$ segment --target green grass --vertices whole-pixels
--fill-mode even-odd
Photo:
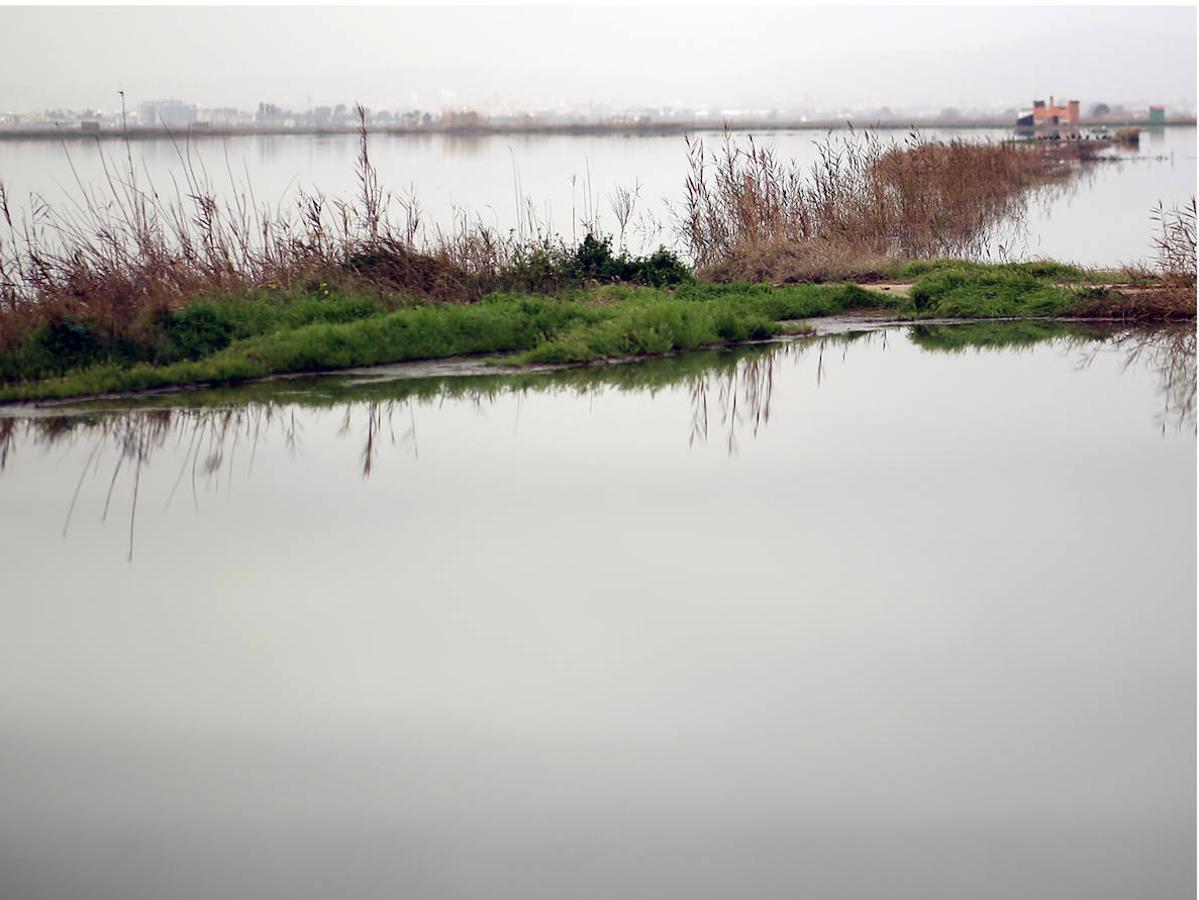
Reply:
[[[947,271],[961,272],[973,277],[986,277],[1000,275],[1018,275],[1040,280],[1047,280],[1059,283],[1113,283],[1127,280],[1130,274],[1117,270],[1087,269],[1076,265],[1047,260],[1038,260],[1016,263],[984,263],[951,259],[909,261],[903,263],[895,270],[895,277],[902,280],[918,279],[930,274]]]
[[[660,354],[768,337],[782,331],[779,321],[829,314],[878,302],[871,294],[849,285],[800,285],[778,289],[760,286],[694,286],[676,289],[609,287],[565,293],[558,297],[494,294],[475,304],[426,305],[389,310],[381,301],[349,296],[199,301],[163,320],[149,341],[130,350],[126,345],[105,346],[101,338],[70,322],[0,358],[0,401],[60,398],[100,393],[138,391],[179,385],[235,383],[266,376],[468,355],[522,353],[516,361],[534,363],[580,363],[615,357]]]
[[[1061,284],[1064,272],[1049,265],[1037,269],[1038,264],[1017,264],[1013,265],[980,267],[960,265],[935,267],[925,274],[911,287],[910,301],[917,314],[964,318],[1047,317],[1067,315],[1094,299],[1106,289],[1083,285]]]
[[[606,358],[651,355],[690,350],[717,344],[725,345],[768,338],[786,330],[778,323],[790,320],[835,314],[852,308],[879,308],[881,298],[853,285],[799,285],[776,288],[766,285],[694,285],[678,289],[673,296],[642,290],[631,292],[623,305],[609,317],[599,321],[580,322],[556,338],[548,340],[519,357],[522,363],[580,363]]]
[[[1084,270],[1054,263],[990,265],[942,261],[907,265],[904,271],[917,278],[908,298],[873,292],[851,284],[769,285],[685,283],[670,287],[608,286],[566,290],[555,295],[495,293],[476,303],[423,304],[401,294],[356,294],[320,286],[306,293],[261,292],[252,296],[200,298],[178,310],[141,324],[119,340],[108,339],[87,323],[62,319],[29,334],[19,345],[0,353],[0,401],[46,399],[200,384],[232,384],[276,374],[290,374],[468,355],[504,355],[509,363],[578,364],[614,358],[650,356],[740,343],[798,331],[794,321],[866,308],[900,318],[1045,318],[1080,314],[1111,295]]]
[[[207,356],[245,338],[322,323],[345,323],[386,313],[389,307],[381,298],[352,294],[333,294],[321,285],[314,294],[199,298],[172,313],[157,316],[133,330],[142,338],[124,337],[112,339],[86,321],[61,320],[33,331],[13,349],[0,353],[0,384],[40,380],[74,370],[105,364],[129,367],[143,362],[159,366]]]
[[[267,404],[280,401],[316,408],[335,408],[348,402],[423,401],[494,396],[502,393],[529,390],[564,390],[585,394],[598,388],[626,391],[655,390],[691,384],[697,378],[732,375],[746,360],[764,359],[780,349],[780,344],[757,344],[714,348],[687,353],[647,358],[632,365],[505,369],[395,378],[366,378],[313,375],[283,382],[268,380],[215,386],[177,393],[168,398],[148,395],[88,400],[85,408],[91,413],[118,410],[204,409],[246,404]],[[33,421],[57,423],[55,431],[88,419],[74,415],[61,418],[50,416],[38,417]],[[848,339],[839,335],[828,339],[840,342]]]

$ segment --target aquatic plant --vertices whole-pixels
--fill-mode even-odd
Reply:
[[[853,275],[888,273],[904,260],[985,254],[996,227],[1020,217],[1029,191],[1069,179],[1078,169],[1075,159],[1052,147],[958,140],[930,141],[913,132],[903,144],[885,143],[871,132],[856,132],[817,144],[818,158],[808,169],[782,160],[751,137],[740,143],[727,130],[720,146],[710,154],[702,140],[688,141],[689,170],[683,207],[675,213],[678,232],[701,277],[717,280],[834,280]]]
[[[612,250],[611,239],[596,230],[576,245],[544,231],[533,219],[505,235],[458,214],[449,230],[425,230],[419,203],[412,195],[395,196],[383,188],[371,160],[364,111],[359,107],[358,196],[334,201],[319,193],[299,192],[292,210],[258,203],[251,183],[238,181],[227,162],[229,182],[239,186],[226,201],[219,200],[213,180],[186,143],[176,143],[180,169],[170,191],[162,190],[137,171],[128,142],[122,164],[99,153],[106,174],[103,191],[77,183],[78,195],[65,207],[55,207],[39,196],[32,198],[30,218],[15,217],[4,183],[0,181],[0,349],[11,349],[40,327],[61,323],[101,347],[112,348],[122,340],[151,343],[163,319],[187,304],[222,299],[324,297],[333,292],[367,294],[392,307],[408,302],[475,302],[496,289],[550,293],[600,281],[666,286],[691,280],[686,264],[665,247],[645,257]]]
[[[516,229],[504,236],[461,214],[449,230],[426,231],[415,196],[393,196],[382,187],[371,160],[364,115],[359,109],[358,196],[346,202],[301,192],[291,213],[258,204],[248,182],[223,203],[186,143],[178,148],[182,175],[170,196],[139,175],[127,146],[122,166],[104,157],[107,191],[79,187],[79,198],[64,210],[35,197],[32,219],[16,220],[0,182],[0,382],[8,398],[245,379],[270,374],[466,353],[529,352],[529,360],[575,362],[632,354],[650,354],[768,336],[786,319],[868,307],[915,315],[1001,316],[1074,314],[1166,319],[1194,314],[1194,209],[1160,213],[1162,267],[1135,289],[1115,289],[1106,277],[1056,263],[1027,263],[1000,268],[933,260],[933,256],[978,254],[989,228],[1018,214],[1027,192],[1068,179],[1078,163],[1051,148],[927,141],[913,134],[904,145],[884,144],[870,133],[825,140],[810,172],[776,160],[770,148],[738,146],[727,132],[721,152],[709,157],[701,142],[690,142],[687,202],[678,219],[682,241],[698,267],[699,284],[682,258],[664,247],[644,257],[629,254],[624,239],[636,206],[637,191],[617,191],[610,199],[619,227],[619,244],[599,229],[598,199],[587,185],[586,232],[576,243],[551,234],[537,221],[531,202]],[[581,304],[557,304],[527,317],[519,304],[487,303],[494,295],[569,295],[601,284],[675,289],[661,300],[716,299],[725,306],[608,310],[600,293]],[[909,308],[900,298],[843,287],[819,296],[763,293],[742,285],[723,298],[711,286],[725,282],[832,281],[850,277],[918,278]],[[486,308],[460,314],[442,310],[449,305]],[[70,374],[67,380],[29,388],[30,383]]]
[[[1195,306],[1197,271],[1196,238],[1197,211],[1196,198],[1192,196],[1189,203],[1167,209],[1159,202],[1152,215],[1159,229],[1153,240],[1156,256],[1157,268],[1170,300],[1182,307],[1189,307],[1193,316]]]
[[[70,348],[49,325],[31,332],[15,349],[0,353],[0,400],[45,399],[196,384],[234,383],[275,374],[307,372],[475,354],[525,353],[518,361],[542,363],[584,363],[615,357],[658,354],[767,337],[782,330],[779,322],[877,304],[866,291],[851,285],[798,285],[785,288],[695,285],[674,290],[611,286],[552,297],[498,293],[472,304],[420,304],[392,309],[368,296],[332,294],[320,301],[302,296],[291,302],[228,299],[204,301],[164,314],[146,342],[103,343],[90,332],[70,332]],[[52,339],[58,342],[52,352],[43,345]]]

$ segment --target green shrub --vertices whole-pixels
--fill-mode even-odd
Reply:
[[[649,256],[634,260],[634,273],[628,280],[655,287],[662,287],[687,283],[693,278],[686,264],[674,253],[662,247]]]
[[[27,381],[48,377],[110,361],[125,365],[154,359],[153,347],[126,337],[113,340],[97,332],[90,322],[65,317],[42,326],[28,334],[17,346],[6,352],[0,354],[0,383]]]
[[[194,304],[175,311],[164,317],[163,330],[171,349],[171,356],[177,359],[196,359],[210,354],[227,346],[233,338],[234,326],[227,316],[221,316],[217,308],[209,304]]]
[[[688,283],[693,279],[689,269],[677,255],[661,247],[651,255],[633,257],[624,252],[614,255],[610,237],[598,238],[589,232],[573,251],[547,243],[522,251],[499,277],[502,284],[514,289],[538,292],[553,292],[568,288],[578,288],[590,282],[635,284],[656,287],[664,287]]]

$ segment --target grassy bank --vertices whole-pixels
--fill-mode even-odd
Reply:
[[[581,243],[568,243],[528,215],[506,236],[463,217],[451,230],[427,236],[415,198],[398,200],[404,216],[396,221],[371,161],[364,124],[356,170],[361,194],[349,203],[300,192],[295,213],[257,209],[240,198],[221,205],[207,176],[181,157],[182,177],[173,202],[133,167],[111,169],[107,197],[88,192],[64,211],[41,206],[34,226],[15,219],[0,181],[0,402],[200,384],[231,384],[266,376],[468,355],[499,356],[523,364],[576,364],[734,344],[796,330],[792,320],[862,309],[901,318],[1112,317],[1158,322],[1195,315],[1195,207],[1159,211],[1158,272],[1093,272],[1052,262],[994,265],[939,259],[951,255],[981,256],[996,225],[1019,216],[1029,195],[1067,183],[1083,162],[1062,149],[954,141],[882,142],[871,134],[826,141],[809,171],[777,160],[768,149],[726,138],[715,153],[690,141],[684,203],[675,210],[678,254],[664,247],[643,256],[630,253],[624,240],[636,207],[638,192],[618,190],[610,198],[618,235],[606,237],[590,201]],[[890,293],[848,283],[897,281]]]
[[[900,274],[913,281],[908,293],[910,312],[921,315],[977,319],[1034,317],[1111,318],[1158,322],[1191,319],[1195,316],[1194,283],[1179,283],[1145,272],[1087,270],[1079,267],[1048,261],[1007,264],[982,264],[958,261],[912,262],[901,267]]]
[[[851,284],[768,285],[692,283],[663,287],[609,285],[545,295],[496,292],[473,304],[420,302],[400,295],[361,294],[321,288],[314,293],[284,291],[198,300],[150,320],[139,333],[113,339],[81,322],[57,322],[41,326],[0,356],[0,401],[46,399],[200,384],[232,384],[269,376],[471,355],[503,358],[509,364],[581,364],[616,358],[643,357],[763,339],[797,330],[796,320],[855,312],[901,319],[948,317],[985,319],[1093,316],[1119,305],[1122,290],[1149,291],[1143,286],[1104,284],[1102,274],[1050,263],[995,265],[943,261],[908,265],[903,274],[914,280],[905,292],[886,293]]]
[[[674,209],[674,249],[664,246],[643,256],[629,252],[625,238],[639,223],[638,190],[616,189],[608,198],[616,228],[604,228],[597,198],[588,198],[583,215],[570,227],[586,237],[568,241],[538,218],[533,200],[524,197],[516,228],[502,232],[461,211],[449,227],[426,228],[418,199],[386,191],[372,162],[364,124],[355,168],[359,195],[343,200],[300,190],[291,209],[256,206],[252,184],[238,185],[233,196],[217,189],[206,171],[181,153],[177,184],[156,186],[133,164],[132,155],[107,161],[107,189],[87,190],[62,207],[39,202],[37,221],[27,222],[11,207],[0,179],[0,349],[7,349],[43,324],[80,322],[112,339],[142,340],[155,319],[205,298],[255,297],[267,288],[313,294],[323,285],[335,293],[413,298],[428,302],[474,303],[494,292],[556,294],[598,282],[669,286],[696,280],[727,283],[830,282],[889,270],[908,260],[974,254],[987,243],[993,224],[1016,213],[1028,192],[1067,181],[1081,164],[1056,148],[911,139],[900,145],[866,134],[825,141],[811,170],[783,162],[752,141],[741,147],[730,136],[711,154],[698,142],[690,142],[683,202]]]
[[[265,376],[469,355],[518,354],[507,361],[518,363],[580,363],[615,357],[653,355],[764,338],[783,332],[787,320],[880,306],[877,297],[853,285],[801,285],[792,287],[691,285],[672,289],[610,286],[566,293],[552,297],[496,293],[475,304],[427,304],[389,309],[382,301],[352,296],[298,297],[288,295],[252,301],[233,299],[197,302],[157,320],[155,329],[139,342],[127,338],[109,344],[79,325],[65,333],[62,326],[45,326],[0,358],[5,383],[0,389],[0,400],[40,399],[205,383],[235,383]]]

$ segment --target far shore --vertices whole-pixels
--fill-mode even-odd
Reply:
[[[841,119],[785,120],[767,119],[761,120],[619,121],[581,124],[519,123],[482,124],[466,127],[434,125],[416,128],[378,125],[366,126],[369,134],[405,137],[441,136],[469,138],[497,135],[584,135],[659,136],[722,131],[726,128],[737,131],[825,131],[850,127],[861,130],[969,129],[1015,129],[1014,121],[1004,118],[980,119],[909,119],[861,120]],[[243,126],[236,127],[195,125],[181,130],[158,127],[107,128],[96,130],[82,130],[76,127],[0,128],[0,141],[63,139],[78,140],[221,138],[244,136],[314,136],[359,135],[359,126]],[[1107,128],[1136,127],[1148,130],[1166,127],[1195,127],[1196,117],[1173,117],[1163,124],[1131,119],[1082,120],[1082,128]]]

